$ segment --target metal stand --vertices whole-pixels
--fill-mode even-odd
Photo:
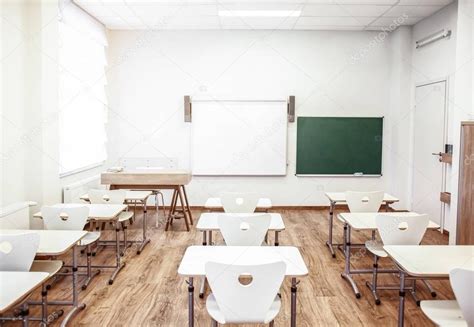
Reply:
[[[187,283],[188,285],[188,315],[189,327],[194,327],[194,292],[193,277],[189,277],[189,279]]]
[[[297,311],[296,313],[297,297],[297,286],[299,282],[297,282],[296,278],[293,277],[291,280],[291,327],[296,327],[296,317]]]

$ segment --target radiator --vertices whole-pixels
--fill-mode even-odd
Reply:
[[[63,187],[63,203],[85,203],[79,198],[88,192],[88,190],[93,189],[104,188],[100,183],[100,175],[96,175],[91,177],[81,180]]]
[[[9,205],[0,209],[0,229],[30,229],[30,208],[38,204],[35,202],[28,201],[26,202],[20,202]]]

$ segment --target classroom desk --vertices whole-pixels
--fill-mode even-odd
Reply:
[[[187,231],[190,231],[189,224],[193,224],[192,216],[185,188],[190,182],[192,178],[191,172],[185,170],[169,169],[140,169],[136,170],[130,170],[119,172],[105,172],[101,174],[101,184],[109,185],[110,189],[169,189],[173,190],[173,194],[169,214],[167,219],[165,228],[166,232],[173,223],[173,219],[178,217],[177,203],[179,197],[181,208],[180,212],[184,215],[184,220],[186,225]]]
[[[222,205],[221,200],[219,197],[209,198],[208,198],[205,203],[204,208],[210,211],[215,210],[223,210],[223,206]],[[266,212],[270,209],[272,208],[272,203],[270,199],[268,198],[259,198],[256,209],[259,210]]]
[[[296,312],[297,278],[308,275],[308,270],[304,261],[298,248],[294,247],[282,246],[277,247],[271,246],[190,246],[186,250],[178,269],[178,274],[188,278],[188,301],[189,309],[188,314],[190,327],[194,327],[194,288],[193,283],[194,277],[205,277],[205,264],[209,261],[238,265],[253,265],[283,261],[287,264],[285,277],[291,277],[291,326],[296,327]]]
[[[377,229],[376,222],[376,217],[380,214],[391,216],[412,216],[418,214],[414,212],[385,212],[381,213],[341,213],[337,215],[344,223],[343,248],[345,256],[345,263],[344,270],[341,276],[349,282],[355,294],[356,298],[360,298],[360,292],[354,280],[353,280],[352,275],[359,274],[371,274],[373,273],[372,269],[351,269],[351,250],[355,247],[363,246],[365,249],[365,244],[361,245],[354,245],[351,240],[351,229],[358,230],[358,231],[363,230],[372,231],[372,240],[375,240],[375,233]],[[398,270],[388,269],[379,269],[377,273],[393,273],[398,272]],[[439,225],[431,221],[429,221],[428,229],[440,229]]]
[[[116,258],[116,266],[100,265],[93,265],[92,268],[113,268],[114,270],[109,281],[109,285],[113,284],[115,278],[119,272],[126,264],[121,262],[120,249],[119,227],[118,224],[118,215],[123,211],[127,209],[127,205],[113,204],[76,204],[72,203],[66,204],[62,203],[53,205],[55,207],[76,207],[85,206],[89,207],[89,220],[94,221],[100,223],[104,223],[109,222],[114,224],[115,228],[115,236]],[[36,212],[33,216],[37,218],[41,218],[41,212]]]
[[[134,216],[136,213],[136,204],[138,203],[142,205],[143,207],[142,233],[142,240],[134,241],[126,241],[132,243],[140,243],[138,251],[137,249],[137,254],[140,254],[144,248],[150,241],[146,234],[147,230],[147,209],[146,205],[148,198],[152,195],[152,191],[126,191],[125,202],[128,204],[134,204]],[[90,201],[88,194],[85,194],[80,197],[80,199],[89,203]]]
[[[49,274],[45,272],[24,272],[16,271],[10,272],[4,271],[0,271],[0,321],[4,320],[22,320],[24,326],[28,326],[29,319],[27,305],[23,308],[22,313],[19,317],[13,318],[1,317],[4,313],[23,301],[38,287],[49,278]]]
[[[329,221],[328,240],[326,243],[334,259],[336,256],[334,249],[334,246],[338,246],[341,244],[333,243],[333,224],[334,212],[336,204],[342,204],[346,203],[345,192],[326,192],[325,195],[329,199],[330,203],[329,214]],[[388,211],[390,205],[400,200],[391,195],[385,193],[384,195],[383,202],[386,206],[386,211]]]
[[[243,214],[227,213],[209,212],[207,213],[202,213],[200,217],[196,226],[196,229],[203,232],[203,245],[212,244],[212,232],[219,230],[218,221],[218,216],[222,215],[227,216],[259,216],[264,213]],[[271,219],[269,229],[270,231],[274,231],[275,237],[274,243],[277,247],[279,244],[279,232],[283,231],[285,227],[283,220],[280,214],[276,213],[270,213]],[[209,234],[207,238],[206,232]]]
[[[400,289],[398,326],[404,326],[405,276],[426,279],[449,279],[449,272],[455,268],[462,268],[474,270],[474,246],[437,245],[402,246],[387,245],[383,248],[389,255],[399,268],[400,276]]]
[[[73,308],[63,320],[60,326],[65,326],[76,312],[85,308],[85,304],[79,304],[78,298],[77,281],[77,273],[76,246],[81,239],[87,234],[87,231],[55,230],[0,230],[0,234],[14,234],[35,233],[39,234],[40,238],[39,246],[36,254],[39,256],[58,256],[64,254],[72,249],[72,301],[47,301],[51,305],[72,306]]]

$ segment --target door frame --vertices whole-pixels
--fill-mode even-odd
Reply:
[[[410,178],[409,185],[410,185],[409,192],[409,200],[411,211],[413,208],[413,199],[414,177],[414,167],[413,169],[414,162],[415,140],[414,129],[415,131],[415,115],[414,111],[416,108],[416,88],[444,82],[445,86],[444,120],[443,135],[443,140],[444,144],[447,144],[449,139],[449,117],[450,119],[449,110],[449,94],[450,78],[448,76],[414,84],[414,91],[412,99],[414,104],[414,110],[412,110],[410,114],[410,135],[411,143],[410,154],[409,177]],[[440,217],[440,232],[444,234],[446,216],[447,206],[446,204],[441,202]],[[442,168],[442,174],[441,179],[442,189],[440,192],[446,191],[447,181],[447,164],[441,162]],[[439,150],[443,152],[443,149]]]

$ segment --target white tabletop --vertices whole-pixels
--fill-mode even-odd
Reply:
[[[216,197],[214,198],[208,198],[205,203],[204,207],[208,209],[221,209],[223,208],[220,197]],[[257,209],[270,209],[272,206],[271,200],[268,198],[260,198],[257,203]]]
[[[87,231],[56,230],[25,230],[1,229],[0,234],[4,235],[32,233],[36,233],[40,235],[40,240],[39,247],[37,251],[37,255],[50,256],[56,255],[60,255],[66,252],[80,241],[87,233]]]
[[[136,190],[138,191],[126,191],[125,201],[144,201],[153,193],[150,191],[140,191]],[[89,198],[88,194],[85,194],[80,197],[80,199],[89,202]]]
[[[384,249],[398,265],[410,275],[420,277],[448,277],[451,269],[458,268],[464,268],[474,270],[474,246],[452,245],[441,245],[395,246],[391,245],[389,246],[384,246]]]
[[[263,213],[243,214],[225,213],[221,213],[214,212],[210,213],[202,213],[200,217],[196,226],[196,230],[219,230],[218,221],[218,216],[222,215],[227,216],[260,216],[265,214]],[[282,218],[280,214],[276,213],[268,213],[271,217],[270,225],[268,230],[277,231],[281,231],[285,229],[285,226]]]
[[[326,192],[325,194],[328,199],[333,202],[342,203],[346,203],[345,192]],[[391,203],[400,201],[399,200],[399,199],[389,194],[385,193],[384,196],[383,201],[386,202]]]
[[[178,274],[184,276],[205,276],[205,263],[210,261],[238,265],[252,265],[282,261],[286,262],[286,276],[292,277],[305,276],[308,274],[308,270],[298,248],[287,246],[191,246],[187,248],[178,269]]]
[[[418,214],[414,212],[387,212],[365,213],[339,213],[338,216],[355,230],[377,230],[376,221],[376,215],[401,216],[413,216]],[[430,221],[427,228],[432,229],[438,229],[441,227],[434,222]]]
[[[44,282],[49,276],[49,274],[45,272],[10,272],[0,271],[0,314],[1,314],[8,310],[25,298],[36,288]]]
[[[90,212],[89,213],[89,219],[98,220],[114,220],[122,211],[126,210],[127,206],[120,204],[91,204],[83,203],[85,204],[70,203],[55,204],[54,207],[61,207],[65,208],[72,207],[85,206],[89,207]],[[41,218],[42,216],[41,212],[38,212],[33,215],[37,218]]]

